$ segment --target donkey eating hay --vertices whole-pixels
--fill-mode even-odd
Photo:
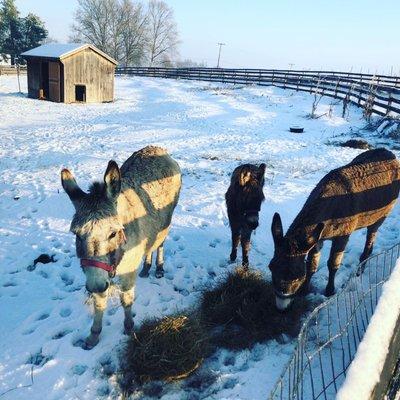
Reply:
[[[311,277],[317,269],[323,240],[332,240],[332,245],[328,262],[329,276],[326,292],[327,297],[334,294],[334,280],[336,272],[340,265],[346,245],[352,232],[358,229],[367,228],[367,234],[365,246],[360,258],[361,263],[371,255],[377,231],[394,206],[400,190],[400,164],[393,153],[383,148],[363,152],[347,165],[329,172],[315,187],[300,212],[284,235],[280,216],[277,212],[273,217],[272,231],[275,247],[275,251],[269,267],[271,269],[277,308],[283,310],[287,308],[298,290],[307,291]]]
[[[157,250],[157,277],[163,276],[163,244],[169,229],[173,212],[178,201],[181,185],[181,173],[178,165],[163,148],[149,146],[134,153],[124,163],[120,170],[115,161],[110,161],[104,176],[104,183],[97,182],[91,185],[89,193],[82,192],[69,170],[63,169],[61,173],[62,185],[72,201],[76,211],[71,224],[71,230],[76,236],[76,252],[81,261],[81,266],[86,276],[86,288],[94,297],[94,319],[90,335],[86,338],[85,346],[90,349],[98,343],[102,327],[102,320],[107,301],[108,291],[111,279],[115,276],[119,277],[120,298],[125,314],[124,325],[126,334],[134,328],[131,310],[134,297],[133,290],[139,265],[144,255],[145,258],[142,275],[146,277],[151,266],[153,251]]]

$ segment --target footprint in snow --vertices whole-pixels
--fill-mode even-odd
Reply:
[[[50,314],[46,312],[41,314],[36,318],[36,321],[41,321],[47,319],[50,315]]]
[[[66,273],[62,273],[60,276],[60,277],[63,282],[65,286],[71,286],[74,282],[74,277]]]
[[[69,334],[74,330],[71,329],[67,329],[60,331],[54,334],[52,337],[53,340],[57,340],[60,339]]]
[[[81,376],[82,375],[87,371],[88,367],[87,365],[77,364],[78,365],[74,365],[71,369],[72,374],[75,375]]]
[[[70,316],[72,312],[72,310],[68,307],[61,309],[59,313],[59,314],[62,318],[66,318]]]

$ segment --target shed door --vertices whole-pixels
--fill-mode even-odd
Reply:
[[[49,99],[52,101],[56,102],[60,102],[61,101],[60,90],[60,64],[57,62],[49,62]]]

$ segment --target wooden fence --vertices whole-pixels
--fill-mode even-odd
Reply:
[[[19,67],[19,72],[25,74],[27,71],[26,66],[18,66],[20,67],[12,66],[1,66],[0,64],[0,75],[13,75],[17,74]]]
[[[352,103],[364,109],[366,114],[376,114],[393,118],[400,118],[400,77],[394,76],[328,71],[275,70],[271,69],[237,69],[215,68],[173,68],[151,67],[118,67],[115,75],[129,75],[153,77],[195,80],[239,84],[255,84],[263,86],[274,86],[282,88],[313,93],[319,96],[328,96],[342,100],[346,103]]]

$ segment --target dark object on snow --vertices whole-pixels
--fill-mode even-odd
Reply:
[[[47,264],[52,262],[52,263],[57,261],[54,259],[54,255],[49,256],[49,255],[44,253],[40,255],[34,260],[33,265],[31,265],[27,267],[28,271],[32,271],[35,270],[37,262],[38,263]]]
[[[54,255],[49,256],[49,255],[44,253],[39,256],[39,257],[34,260],[34,265],[36,265],[38,263],[46,264],[51,262],[55,262]]]
[[[128,390],[134,383],[135,379],[142,383],[154,380],[164,380],[168,381],[185,378],[199,367],[204,359],[209,353],[209,338],[203,327],[201,320],[198,316],[188,316],[179,314],[172,316],[168,316],[161,319],[149,319],[143,322],[139,330],[130,337],[126,348],[122,355],[122,368],[124,375],[135,373],[132,377],[124,380]]]
[[[290,127],[290,132],[295,133],[302,133],[304,132],[304,128],[297,126],[292,126],[294,127]]]
[[[259,213],[261,204],[264,200],[263,188],[264,184],[264,175],[266,166],[263,162],[259,167],[251,164],[245,164],[236,168],[233,172],[230,185],[225,195],[227,210],[232,236],[232,248],[230,256],[231,263],[235,261],[237,257],[237,248],[240,241],[242,249],[242,263],[243,267],[248,267],[248,253],[250,249],[250,239],[252,231],[258,227]]]
[[[340,146],[344,147],[348,147],[356,149],[363,149],[368,150],[372,148],[368,142],[364,140],[360,139],[351,139],[344,142],[340,143]]]
[[[281,219],[278,213],[273,216],[272,231],[275,247],[274,256],[269,265],[272,275],[277,307],[283,310],[289,305],[299,290],[307,292],[311,277],[318,267],[323,240],[332,240],[332,245],[328,262],[329,278],[326,288],[326,296],[334,295],[334,280],[336,272],[341,263],[346,246],[350,236],[356,229],[367,228],[367,234],[365,246],[360,258],[361,263],[371,255],[378,229],[394,206],[400,190],[400,164],[393,153],[381,148],[362,153],[347,165],[331,171],[314,188],[302,209],[284,236]]]
[[[20,196],[15,196],[12,198],[16,201],[20,199]]]
[[[230,272],[213,288],[203,292],[200,305],[204,324],[217,331],[212,340],[217,345],[231,349],[238,349],[249,348],[258,342],[273,339],[281,340],[286,337],[296,337],[300,330],[302,320],[307,311],[311,311],[314,306],[303,297],[290,308],[287,313],[281,313],[276,309],[274,299],[274,289],[272,283],[266,280],[260,272],[250,269],[239,268]]]

